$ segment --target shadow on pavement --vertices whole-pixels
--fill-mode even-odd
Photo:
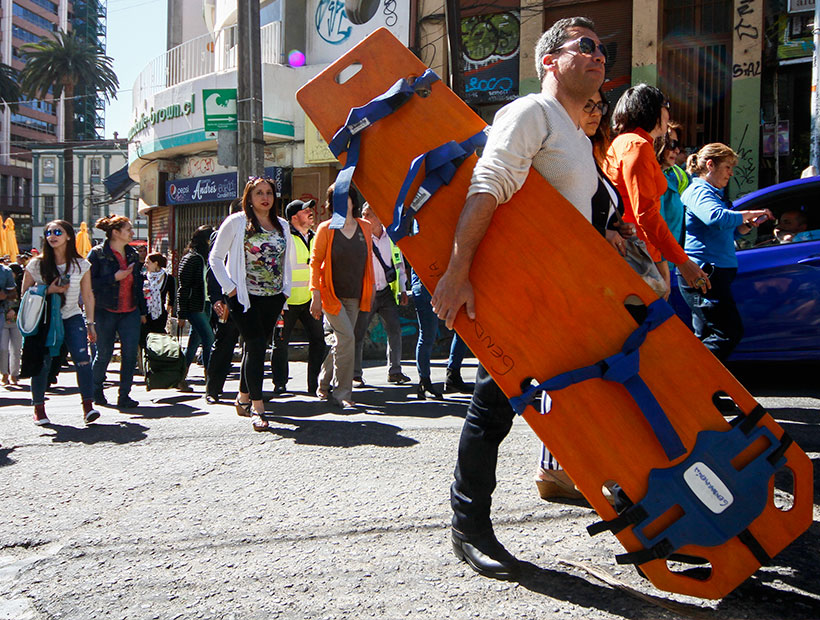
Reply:
[[[55,424],[51,424],[42,428],[55,432],[50,436],[53,443],[79,443],[89,445],[104,443],[125,444],[143,440],[147,438],[146,432],[148,428],[139,424],[128,422],[120,422],[116,424],[93,424],[87,427],[77,427]]]
[[[746,388],[755,396],[782,396],[786,397],[803,396],[820,397],[820,391],[817,380],[807,380],[808,377],[820,377],[820,362],[808,361],[799,362],[730,362],[727,367]]]
[[[293,439],[296,444],[346,448],[367,445],[401,448],[416,445],[419,441],[398,434],[402,429],[397,426],[371,421],[302,420],[279,416],[265,416],[270,424],[269,432],[285,438]],[[295,428],[282,428],[282,424],[292,426]]]
[[[419,400],[415,394],[415,388],[410,386],[394,387],[367,386],[354,389],[353,396],[362,413],[388,416],[426,418],[430,419],[451,416],[465,418],[469,399],[468,395],[445,395],[445,400]],[[341,413],[341,409],[324,401],[320,401],[303,393],[289,393],[283,397],[275,397],[266,402],[266,409],[279,414],[297,417],[308,417],[330,413]],[[230,402],[226,395],[225,402]]]
[[[12,459],[10,459],[8,455],[12,453],[15,449],[14,447],[8,448],[4,448],[0,447],[0,467],[10,465],[16,462]]]
[[[150,419],[173,418],[200,417],[208,414],[208,411],[199,408],[199,407],[186,404],[186,401],[197,401],[201,398],[201,394],[188,393],[179,395],[160,398],[153,400],[151,404],[160,406],[151,406],[145,405],[133,410],[125,410],[121,412],[134,418]]]
[[[533,592],[544,595],[559,601],[563,601],[587,608],[591,608],[632,619],[654,619],[660,617],[658,607],[616,594],[611,587],[596,584],[569,573],[550,569],[544,569],[528,562],[520,562],[522,574],[518,581],[521,586]],[[697,617],[703,608],[675,603],[683,608],[691,608],[689,615]]]
[[[31,406],[31,400],[30,395],[27,393],[19,398],[14,398],[0,397],[0,407],[23,406]],[[10,410],[9,413],[13,413]]]

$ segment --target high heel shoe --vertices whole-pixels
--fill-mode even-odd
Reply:
[[[444,400],[442,393],[437,390],[429,379],[421,378],[416,391],[418,400],[426,400],[426,392],[430,394],[435,400]]]

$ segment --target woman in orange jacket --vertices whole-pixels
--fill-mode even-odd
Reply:
[[[360,217],[360,198],[352,185],[349,192],[347,213],[343,227],[336,230],[330,228],[330,219],[319,225],[313,243],[310,262],[311,314],[318,319],[324,314],[335,334],[335,343],[320,376],[317,395],[341,405],[343,409],[354,409],[356,405],[352,397],[355,345],[354,329],[359,311],[369,312],[375,287],[372,260],[372,240],[370,223]],[[327,189],[326,208],[332,211],[334,184]],[[331,396],[331,380],[335,373],[335,385]]]
[[[645,84],[640,84],[628,89],[617,102],[613,117],[614,127],[618,135],[609,147],[604,167],[605,175],[614,182],[625,203],[624,221],[636,224],[638,236],[646,243],[647,249],[666,280],[668,297],[670,286],[670,274],[665,259],[675,264],[681,276],[692,287],[700,289],[705,293],[709,285],[707,274],[688,257],[668,228],[660,213],[660,199],[667,189],[667,181],[655,156],[653,144],[655,138],[666,134],[669,117],[669,102],[659,89]]]

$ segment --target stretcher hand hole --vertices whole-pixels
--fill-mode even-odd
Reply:
[[[341,84],[345,84],[352,78],[361,71],[363,67],[361,63],[354,62],[340,70],[335,76],[336,83]]]
[[[636,322],[639,327],[646,319],[648,312],[646,305],[643,302],[637,295],[631,294],[624,299],[623,303],[625,308]]]

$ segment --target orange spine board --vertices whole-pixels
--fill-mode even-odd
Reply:
[[[520,394],[523,379],[542,381],[569,370],[592,364],[619,351],[636,324],[622,304],[629,295],[637,295],[646,305],[655,300],[654,294],[592,227],[555,189],[534,171],[511,201],[499,207],[470,269],[476,303],[476,320],[472,321],[461,310],[454,326],[508,397]],[[600,491],[604,481],[617,481],[632,499],[646,494],[649,470],[678,464],[669,462],[648,423],[622,385],[593,379],[553,394],[552,410],[544,416],[530,406],[523,416],[605,520],[616,515]],[[383,223],[391,223],[397,195],[413,158],[449,140],[462,141],[480,131],[485,123],[443,83],[435,82],[429,97],[415,97],[391,114],[363,131],[354,181]],[[753,409],[757,402],[675,316],[650,333],[641,349],[641,375],[663,408],[688,451],[701,430],[729,430],[729,426],[711,402],[716,391],[727,392],[745,413]],[[427,68],[386,29],[379,29],[298,91],[297,100],[327,141],[343,126],[350,110],[385,92],[397,79],[420,76]],[[398,245],[430,292],[447,267],[456,227],[476,159],[473,155],[459,169],[450,184],[440,188],[418,212],[419,234],[402,239]],[[669,570],[663,560],[642,565],[651,582],[661,589],[706,598],[721,598],[730,592],[761,566],[737,538],[715,548],[688,546],[682,552],[707,558],[712,563],[712,575],[704,582]],[[812,523],[813,482],[811,461],[796,444],[785,453],[795,480],[795,506],[787,513],[774,507],[772,488],[766,508],[749,528],[772,557],[791,542]],[[617,536],[628,552],[643,548],[629,528]],[[362,69],[343,83],[337,78],[342,70],[359,63]],[[768,414],[762,422],[779,438],[784,432]],[[420,177],[409,191],[408,205],[421,181]]]

